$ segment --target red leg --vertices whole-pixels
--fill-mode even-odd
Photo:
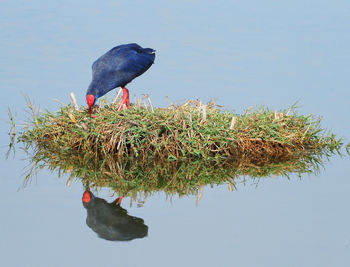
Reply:
[[[121,101],[117,111],[120,111],[123,107],[124,104],[126,100],[125,93],[123,92],[122,100]]]
[[[128,109],[129,107],[129,90],[125,87],[121,88],[123,89],[123,96],[119,107],[118,110],[119,112],[122,109],[124,104],[125,104]]]
[[[129,102],[129,92],[126,99],[126,106],[129,110],[130,109]]]
[[[124,90],[124,94],[126,94],[126,102],[125,103],[127,108],[129,109],[130,108],[129,105],[129,101],[130,103],[129,98],[129,90],[125,87],[122,89]]]

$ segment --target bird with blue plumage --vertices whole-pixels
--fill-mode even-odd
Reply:
[[[123,96],[117,111],[119,111],[123,108],[124,104],[129,108],[129,91],[126,87],[126,85],[149,69],[154,62],[155,58],[155,50],[151,48],[143,48],[135,43],[116,46],[100,57],[92,64],[92,80],[88,88],[86,95],[87,103],[89,107],[89,113],[92,118],[92,106],[96,103],[98,98],[103,96],[110,91],[116,88],[121,87],[123,90]]]

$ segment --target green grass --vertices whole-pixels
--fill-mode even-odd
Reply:
[[[107,104],[100,108],[94,108],[93,112],[96,118],[90,118],[86,109],[74,110],[71,105],[63,106],[58,112],[54,113],[47,111],[37,113],[29,102],[32,118],[25,128],[19,134],[18,141],[23,142],[28,146],[38,146],[51,150],[93,155],[97,159],[102,159],[110,155],[120,158],[130,157],[145,158],[149,157],[174,160],[185,159],[203,159],[241,157],[257,158],[261,157],[273,159],[299,154],[303,151],[327,149],[332,150],[339,149],[342,145],[341,140],[336,138],[334,134],[328,133],[320,128],[320,119],[315,119],[311,116],[298,115],[293,107],[289,109],[276,112],[264,108],[249,110],[244,114],[240,115],[224,111],[213,103],[203,105],[198,101],[190,100],[183,105],[152,109],[137,105],[132,106],[129,110],[123,110],[117,113],[117,105],[111,105]],[[232,125],[233,116],[236,121]]]

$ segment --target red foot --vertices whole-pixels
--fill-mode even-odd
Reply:
[[[117,203],[120,205],[122,201],[123,197],[118,197],[117,199]]]
[[[125,87],[121,88],[123,89],[123,95],[119,108],[118,106],[118,111],[120,111],[123,107],[124,103],[129,110],[129,90]]]

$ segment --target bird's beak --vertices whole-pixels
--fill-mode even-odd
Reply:
[[[87,103],[89,107],[89,113],[90,117],[94,117],[92,115],[92,107],[95,101],[95,96],[91,94],[88,94],[86,100],[87,98]]]
[[[83,195],[82,201],[85,203],[89,203],[91,200],[91,194],[89,190],[86,190]]]

